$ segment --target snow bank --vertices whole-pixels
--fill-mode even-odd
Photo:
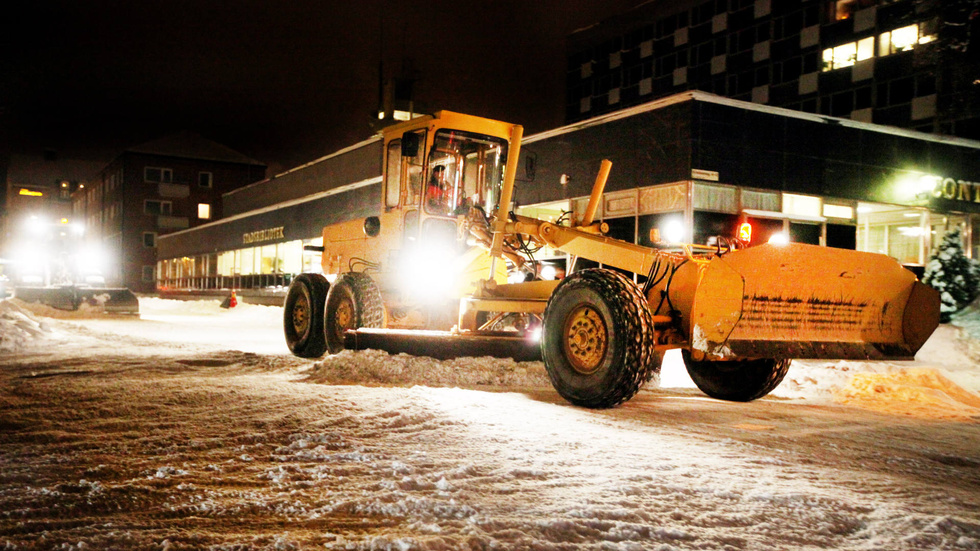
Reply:
[[[20,349],[30,342],[44,338],[50,334],[51,329],[44,321],[37,318],[29,311],[11,299],[0,300],[0,351],[8,352]]]

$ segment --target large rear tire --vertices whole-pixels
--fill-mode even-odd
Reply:
[[[776,388],[787,374],[791,360],[787,359],[763,359],[732,361],[694,361],[689,351],[683,349],[682,354],[687,371],[698,388],[707,395],[722,400],[746,402],[763,397]]]
[[[341,274],[330,288],[326,298],[324,314],[327,346],[330,353],[337,353],[345,349],[344,336],[345,331],[362,327],[373,328],[383,327],[385,318],[383,298],[379,289],[373,280],[367,274],[352,272]]]
[[[327,349],[325,340],[323,311],[329,284],[323,276],[318,274],[304,273],[296,276],[289,286],[284,303],[283,324],[286,343],[292,353],[298,356],[308,358],[317,358],[323,355]]]
[[[541,344],[544,363],[554,387],[561,396],[573,404],[591,408],[606,408],[613,407],[632,398],[646,380],[661,368],[654,350],[655,332],[647,301],[634,283],[617,272],[601,269],[589,269],[573,273],[562,281],[554,291],[545,310]]]

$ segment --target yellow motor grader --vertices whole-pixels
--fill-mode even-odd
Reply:
[[[324,227],[322,247],[307,247],[321,252],[322,273],[295,276],[284,303],[284,334],[292,353],[311,358],[348,349],[374,348],[441,358],[474,354],[542,360],[557,392],[572,404],[595,408],[612,407],[632,398],[644,382],[657,376],[665,351],[679,347],[694,383],[707,394],[724,400],[749,401],[770,393],[785,376],[792,358],[859,359],[911,359],[939,324],[939,296],[896,262],[883,255],[799,244],[746,246],[745,239],[720,237],[715,245],[642,246],[605,236],[608,227],[594,219],[612,165],[602,162],[586,211],[580,218],[555,223],[513,214],[512,201],[523,129],[517,125],[445,111],[385,128],[380,214]],[[511,282],[515,273],[535,274],[532,251],[542,245],[603,266],[575,271],[560,279]]]

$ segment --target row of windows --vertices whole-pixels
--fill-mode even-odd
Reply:
[[[627,64],[652,56],[663,55],[674,49],[689,45],[699,47],[706,43],[712,43],[717,55],[747,51],[757,43],[772,39],[777,41],[791,37],[798,37],[805,28],[816,28],[819,24],[819,12],[817,4],[779,16],[774,16],[758,22],[753,9],[744,10],[746,17],[725,17],[720,15],[711,23],[688,27],[686,12],[666,17],[657,22],[657,33],[650,31],[653,25],[631,32],[622,37],[616,37],[599,46],[573,54],[569,58],[568,71],[583,78],[617,68],[623,63]],[[718,33],[726,33],[718,38]]]
[[[153,215],[159,215],[168,216],[173,214],[172,202],[167,200],[144,200],[144,214]],[[211,218],[211,205],[208,203],[199,203],[197,206],[197,218],[206,220]]]
[[[173,170],[169,168],[153,167],[144,167],[144,181],[147,183],[158,183],[168,184],[173,183]],[[204,188],[211,188],[213,185],[213,173],[205,171],[198,172],[198,186]]]
[[[927,33],[924,25],[914,24],[880,34],[877,40],[877,56],[882,57],[900,52],[912,50],[915,46],[935,41],[935,35]],[[855,65],[855,63],[875,57],[875,37],[870,36],[860,40],[825,49],[822,58],[823,62],[822,71],[829,71]]]

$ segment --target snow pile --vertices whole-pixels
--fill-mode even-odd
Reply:
[[[11,299],[0,301],[0,351],[7,352],[17,350],[34,340],[45,338],[52,331],[44,321],[37,318],[28,310],[23,308]]]
[[[220,308],[221,300],[214,299],[181,301],[154,297],[139,297],[141,317],[147,319],[166,319],[176,317],[182,318],[189,317],[213,317],[234,318],[236,323],[258,322],[271,325],[272,330],[280,328],[282,321],[282,306],[270,306],[251,304],[239,301],[237,306],[233,308]]]
[[[488,357],[472,357],[443,360],[405,354],[391,355],[383,351],[366,350],[362,351],[345,351],[327,357],[314,365],[308,381],[329,384],[366,384],[421,385],[435,387],[457,386],[464,387],[494,386],[499,387],[551,387],[542,362],[517,362],[513,360]]]
[[[9,300],[17,305],[20,309],[31,312],[35,315],[55,319],[61,319],[65,320],[80,319],[100,318],[113,315],[105,312],[104,305],[105,301],[109,299],[108,295],[99,295],[94,297],[95,305],[84,301],[80,304],[78,310],[65,310],[56,308],[37,302],[28,302],[15,298]]]
[[[857,406],[886,413],[911,415],[930,418],[953,419],[980,419],[980,396],[964,389],[934,369],[922,368],[912,368],[889,374],[859,373],[854,375],[846,386],[836,392],[836,399],[840,403]]]

